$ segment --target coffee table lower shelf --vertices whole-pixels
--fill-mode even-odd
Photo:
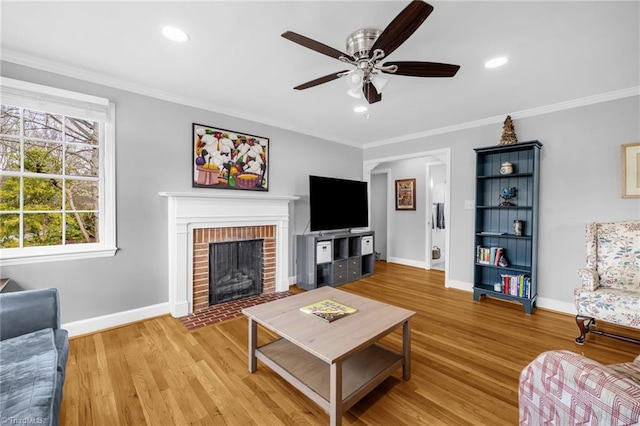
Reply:
[[[330,365],[317,357],[292,343],[281,338],[256,349],[256,357],[330,414]],[[342,364],[342,412],[346,411],[398,369],[403,366],[404,358],[401,354],[392,351],[377,344],[372,345],[344,360]]]

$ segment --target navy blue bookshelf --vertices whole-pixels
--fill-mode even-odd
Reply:
[[[541,143],[537,140],[512,144],[475,148],[476,156],[476,190],[474,268],[473,298],[477,302],[483,297],[491,297],[521,303],[527,314],[531,314],[536,307],[537,293],[537,247],[539,179]],[[505,280],[504,276],[522,275],[530,278],[528,293],[528,297],[516,289],[516,294],[506,292],[504,287],[497,289]],[[500,247],[507,262],[506,266],[484,263],[480,263],[477,255],[479,247],[483,248]],[[516,196],[507,200],[501,197],[502,189],[506,188],[516,188]],[[513,163],[513,174],[500,174],[501,165],[506,162]],[[521,235],[514,234],[514,224],[515,220],[524,222],[524,228]],[[500,205],[507,202],[513,205]]]

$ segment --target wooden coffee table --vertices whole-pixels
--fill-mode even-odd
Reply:
[[[249,372],[257,371],[257,358],[329,413],[331,425],[342,425],[342,414],[389,376],[402,365],[404,381],[410,380],[410,356],[411,348],[410,321],[415,312],[376,301],[329,287],[324,287],[241,310],[249,319],[249,351],[248,356]],[[358,309],[358,311],[330,323],[302,312],[298,308],[326,299],[331,299]],[[395,352],[376,343],[380,339],[401,326],[403,330],[403,344],[402,353]],[[281,338],[257,348],[257,323],[279,335]]]

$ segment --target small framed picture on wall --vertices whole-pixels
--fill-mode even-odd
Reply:
[[[416,210],[415,190],[416,190],[416,178],[411,178],[409,179],[404,179],[396,180],[395,183],[396,210]]]
[[[640,143],[622,144],[621,162],[622,168],[622,198],[640,198]]]

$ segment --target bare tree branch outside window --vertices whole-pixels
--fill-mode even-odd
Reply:
[[[0,110],[0,248],[77,244],[98,242],[99,204],[99,147],[100,123],[88,120],[40,111],[31,110],[2,104]]]

